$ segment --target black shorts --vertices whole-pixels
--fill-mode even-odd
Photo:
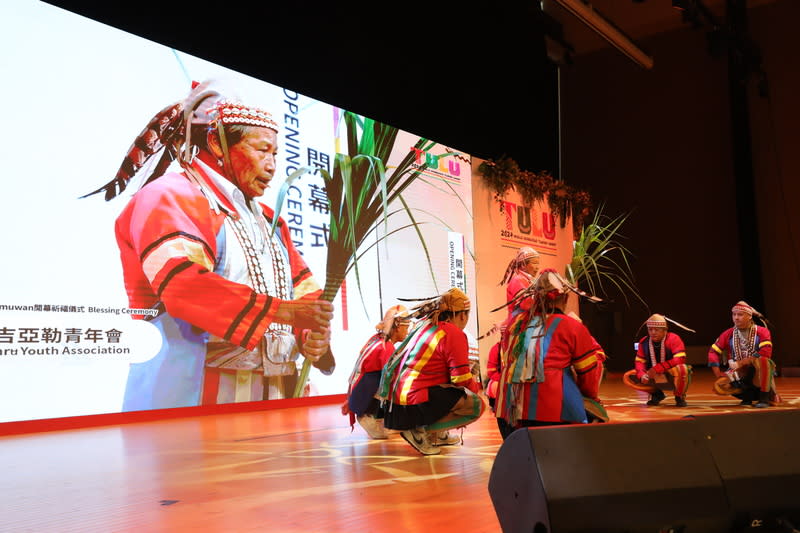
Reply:
[[[390,429],[403,430],[429,425],[439,420],[448,414],[460,399],[466,396],[462,388],[450,387],[433,386],[428,389],[429,401],[419,404],[411,405],[385,404],[382,411],[385,427]]]

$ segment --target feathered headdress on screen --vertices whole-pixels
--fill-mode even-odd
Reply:
[[[126,154],[121,165],[113,179],[96,190],[80,197],[84,198],[105,191],[105,200],[111,200],[125,190],[129,182],[154,155],[163,152],[144,183],[151,181],[162,175],[168,167],[178,156],[180,146],[183,142],[184,133],[183,110],[182,103],[178,102],[167,106],[154,116],[136,138]]]
[[[171,163],[177,159],[182,166],[190,164],[196,153],[196,143],[192,141],[192,126],[215,126],[220,137],[220,144],[223,150],[225,162],[227,166],[227,147],[223,126],[235,124],[265,127],[278,131],[277,125],[268,112],[252,106],[247,106],[224,94],[218,82],[211,80],[201,83],[193,82],[191,91],[185,99],[167,106],[156,114],[137,136],[128,150],[114,178],[96,190],[80,197],[84,198],[105,191],[105,199],[110,200],[122,193],[137,174],[145,167],[139,188],[163,175]]]

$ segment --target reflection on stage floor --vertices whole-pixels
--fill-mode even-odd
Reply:
[[[382,441],[373,441],[357,426],[352,432],[338,404],[199,417],[5,437],[0,438],[0,461],[4,475],[0,481],[6,510],[0,517],[0,531],[209,531],[344,532],[367,531],[383,532],[434,531],[496,532],[500,529],[487,489],[490,470],[501,440],[490,412],[463,432],[463,445],[448,446],[440,456],[421,457],[397,433]],[[783,397],[783,405],[762,410],[739,406],[736,399],[716,396],[711,390],[712,376],[705,368],[696,371],[687,399],[690,406],[678,409],[670,396],[658,407],[646,407],[647,396],[623,386],[620,375],[609,375],[602,388],[603,399],[613,423],[675,419],[683,416],[800,408],[800,378],[777,378],[777,387]]]

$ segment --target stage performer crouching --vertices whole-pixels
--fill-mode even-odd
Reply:
[[[343,414],[350,414],[351,429],[356,420],[372,439],[388,439],[388,433],[383,425],[383,421],[375,416],[379,408],[379,401],[374,397],[379,385],[382,368],[388,361],[395,349],[395,343],[402,341],[407,335],[410,322],[407,309],[401,305],[395,305],[388,309],[381,322],[376,325],[377,332],[368,340],[361,350],[350,377],[347,400],[343,406]]]
[[[648,335],[639,340],[635,360],[635,369],[624,373],[623,382],[634,389],[649,392],[648,406],[657,406],[665,397],[664,390],[673,390],[676,407],[687,407],[686,394],[691,381],[692,367],[686,364],[686,354],[683,341],[677,334],[668,331],[667,317],[654,313],[646,322]]]
[[[470,301],[460,289],[455,288],[414,308],[409,317],[422,320],[397,349],[383,369],[378,395],[383,401],[384,424],[386,428],[401,430],[401,436],[413,447],[425,456],[442,453],[440,446],[459,443],[460,439],[449,434],[448,429],[463,427],[477,420],[483,412],[484,404],[478,394],[480,387],[470,370],[468,342],[463,330],[469,319]]]
[[[717,378],[713,390],[720,395],[732,395],[741,400],[741,405],[751,405],[756,400],[755,407],[761,408],[780,403],[780,397],[776,392],[774,380],[775,364],[772,358],[772,344],[769,328],[755,325],[753,317],[757,317],[766,323],[765,318],[751,306],[742,300],[732,307],[733,327],[723,332],[712,345],[708,353],[708,363]]]
[[[533,296],[533,306],[527,310],[518,308],[513,311],[501,348],[502,366],[495,414],[506,421],[509,429],[502,437],[507,438],[513,430],[523,427],[607,421],[608,417],[598,396],[605,358],[603,350],[582,323],[563,312],[569,290],[582,294],[553,270],[548,269],[542,272],[530,290]]]

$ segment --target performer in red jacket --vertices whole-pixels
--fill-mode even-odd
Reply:
[[[355,421],[374,439],[384,439],[389,436],[383,425],[383,421],[375,416],[379,408],[379,403],[375,396],[380,381],[381,371],[395,350],[395,344],[403,340],[407,335],[410,322],[407,309],[401,305],[395,305],[388,309],[382,321],[376,325],[377,332],[369,339],[361,350],[350,377],[347,400],[343,409],[344,413],[350,415],[351,428]]]
[[[667,317],[659,314],[654,314],[645,322],[649,334],[639,340],[635,361],[635,370],[626,373],[623,380],[626,385],[648,392],[650,396],[647,405],[652,406],[658,405],[665,397],[664,389],[674,389],[675,404],[679,407],[686,407],[686,394],[691,381],[691,366],[686,364],[686,354],[683,341],[677,334],[668,331]]]
[[[603,373],[604,351],[581,322],[563,313],[568,290],[576,290],[553,270],[544,270],[532,288],[533,304],[529,310],[514,310],[501,349],[503,364],[496,407],[497,417],[505,419],[511,429],[530,426],[588,422],[587,401],[604,413],[599,398],[599,386]]]
[[[496,417],[496,404],[501,374],[502,374],[502,359],[500,354],[502,343],[502,337],[501,340],[494,344],[490,350],[487,361],[487,378],[486,395],[488,399],[490,407]],[[511,428],[508,427],[506,421],[502,418],[496,418],[499,430],[501,435],[510,434]],[[504,324],[501,328],[501,335],[505,330]]]
[[[500,357],[500,351],[501,343],[499,340],[490,350],[487,361],[487,380],[486,394],[489,399],[490,405],[493,409],[495,403],[502,367]]]
[[[755,324],[754,317],[765,321],[764,316],[744,301],[740,301],[732,307],[733,327],[724,331],[711,346],[708,353],[708,363],[717,378],[714,387],[716,393],[722,395],[732,395],[741,400],[741,405],[751,405],[755,401],[755,407],[762,408],[779,403],[781,398],[777,393],[774,380],[775,364],[772,358],[772,343],[769,329]]]
[[[423,455],[441,454],[440,445],[457,443],[459,439],[448,434],[447,429],[463,427],[477,420],[484,411],[483,401],[477,394],[480,388],[470,369],[467,338],[463,331],[469,319],[470,301],[460,289],[454,287],[442,295],[416,307],[410,316],[422,320],[397,349],[383,370],[378,394],[384,401],[384,423],[386,428],[402,430],[401,436]]]

